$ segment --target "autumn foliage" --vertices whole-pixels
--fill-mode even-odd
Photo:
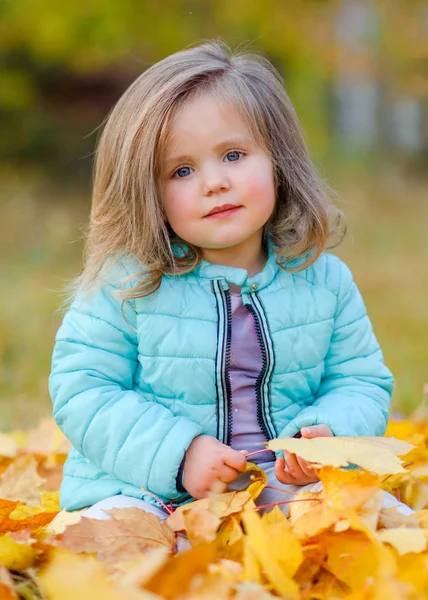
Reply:
[[[162,522],[155,516],[135,508],[112,509],[109,520],[101,521],[81,517],[82,511],[69,513],[59,509],[59,486],[68,443],[50,419],[43,420],[36,429],[27,433],[18,431],[0,435],[0,599],[94,600],[225,599],[251,600],[278,597],[296,600],[322,599],[326,598],[410,600],[428,597],[428,424],[415,418],[390,424],[385,439],[340,438],[274,441],[269,444],[294,444],[290,450],[318,463],[324,488],[319,492],[301,492],[288,501],[288,517],[276,505],[261,513],[254,501],[267,484],[264,472],[249,462],[252,482],[246,490],[219,494],[181,506]],[[416,510],[410,517],[399,513],[394,508],[383,508],[383,491],[387,490]],[[355,468],[342,468],[351,463]]]

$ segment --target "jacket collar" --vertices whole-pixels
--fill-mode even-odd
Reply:
[[[271,235],[268,235],[266,240],[267,244],[268,256],[265,266],[261,272],[251,277],[248,276],[248,272],[244,269],[216,264],[203,260],[193,269],[192,274],[200,278],[208,280],[223,280],[242,288],[242,293],[249,293],[260,290],[267,286],[272,282],[280,268]],[[183,252],[183,242],[179,244],[173,244],[173,252],[178,253]],[[293,276],[289,272],[290,282]]]

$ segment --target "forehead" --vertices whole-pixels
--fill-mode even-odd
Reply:
[[[250,120],[244,117],[245,112],[238,102],[233,100],[219,97],[213,95],[205,94],[189,98],[176,112],[170,124],[166,140],[167,148],[179,143],[180,145],[208,141],[214,142],[226,136],[232,139],[245,138],[249,140],[255,140],[254,132],[250,126]]]

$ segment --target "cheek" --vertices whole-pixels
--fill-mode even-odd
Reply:
[[[256,173],[252,172],[246,179],[247,193],[249,198],[257,200],[261,207],[266,207],[273,206],[275,202],[275,187],[273,177],[270,173],[262,174],[264,173]]]

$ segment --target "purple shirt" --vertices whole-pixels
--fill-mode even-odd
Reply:
[[[246,450],[250,452],[263,449],[266,438],[257,421],[257,405],[255,389],[255,385],[262,366],[262,355],[257,336],[253,315],[243,304],[240,294],[231,292],[232,322],[232,335],[230,361],[230,377],[232,393],[232,432],[231,447],[236,450]],[[257,463],[275,460],[274,452],[266,451],[248,459],[252,462]]]

